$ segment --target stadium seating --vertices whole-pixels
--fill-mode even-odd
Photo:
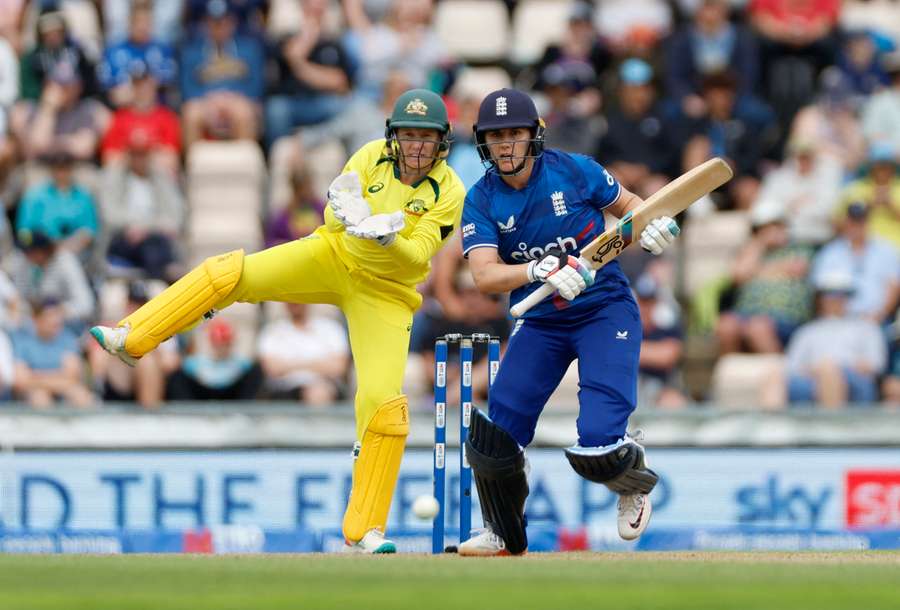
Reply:
[[[567,0],[522,0],[518,5],[513,18],[511,53],[511,57],[514,63],[521,65],[533,63],[539,59],[548,44],[558,41],[566,32],[567,17],[571,9],[571,2]]]
[[[720,408],[743,409],[759,409],[760,403],[761,389],[768,384],[777,383],[785,366],[783,354],[728,354],[720,357],[713,372],[712,381],[712,399]]]
[[[682,243],[684,250],[684,283],[683,287],[685,295],[692,296],[706,284],[727,274],[740,248],[750,234],[750,224],[746,213],[741,211],[717,212],[699,217],[693,216],[687,218],[684,224],[684,239]]]
[[[435,26],[439,37],[449,53],[466,61],[483,62],[499,61],[506,55],[508,47],[509,29],[507,9],[500,0],[446,0],[437,5],[435,17]]]

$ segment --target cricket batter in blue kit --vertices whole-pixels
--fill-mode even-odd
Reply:
[[[557,289],[555,296],[532,308],[516,323],[489,398],[488,415],[474,409],[466,449],[480,499],[486,529],[458,547],[460,556],[486,556],[524,553],[527,549],[524,507],[528,493],[524,448],[532,441],[539,414],[573,360],[578,359],[580,383],[577,444],[565,451],[571,466],[580,476],[605,485],[618,495],[618,531],[625,540],[637,539],[649,522],[651,507],[648,495],[659,478],[647,467],[643,447],[626,433],[627,420],[636,406],[638,366],[642,334],[639,312],[624,274],[615,260],[595,272],[578,258],[580,249],[604,231],[604,209],[619,218],[642,203],[641,198],[623,188],[600,164],[585,156],[544,148],[544,126],[530,97],[519,90],[501,89],[483,99],[474,129],[479,153],[488,170],[466,195],[462,219],[463,248],[479,290],[486,293],[512,292],[510,301],[517,302],[545,282]],[[641,235],[641,246],[657,255],[676,238],[680,230],[672,218],[663,217],[652,220]]]

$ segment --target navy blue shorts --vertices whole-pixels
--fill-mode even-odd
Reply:
[[[494,422],[512,435],[524,447],[532,441],[539,416],[547,400],[556,388],[573,360],[578,358],[579,386],[578,444],[582,446],[601,446],[614,443],[625,434],[628,419],[636,406],[638,370],[642,331],[638,308],[631,298],[606,304],[582,319],[569,321],[563,324],[530,319],[519,323],[511,336],[489,399],[489,415]]]

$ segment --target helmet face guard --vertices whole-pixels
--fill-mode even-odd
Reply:
[[[429,170],[448,156],[451,139],[451,129],[445,104],[438,94],[424,89],[413,89],[402,94],[396,101],[391,115],[386,121],[385,138],[394,160],[407,167],[426,169],[420,166],[424,158],[429,164]],[[439,140],[412,138],[403,138],[404,142],[412,141],[435,144],[433,152],[430,156],[416,156],[414,165],[408,164],[414,159],[406,157],[396,132],[403,128],[436,130],[440,135]]]
[[[538,114],[536,107],[532,99],[524,92],[513,89],[500,89],[486,96],[480,105],[477,122],[474,127],[476,147],[482,163],[488,171],[495,171],[499,174],[507,176],[517,175],[523,172],[529,159],[538,159],[543,153],[545,124]],[[511,171],[504,171],[500,169],[491,154],[485,136],[491,130],[525,128],[530,130],[531,134],[527,151],[522,157],[515,157],[514,160],[522,159]]]
[[[483,166],[489,171],[494,171],[500,175],[513,176],[522,173],[529,159],[537,159],[543,154],[544,146],[544,133],[545,129],[543,121],[539,119],[537,125],[527,125],[509,126],[480,129],[480,125],[475,127],[476,148]],[[490,146],[486,141],[485,135],[489,131],[500,129],[526,127],[531,130],[531,137],[527,141],[529,145],[526,154],[512,158],[516,161],[521,160],[511,171],[505,171],[500,169],[490,152]],[[493,144],[510,143],[514,144],[524,140],[503,140]]]
[[[432,168],[441,161],[446,160],[452,141],[451,131],[449,127],[445,130],[436,126],[414,125],[393,125],[389,118],[386,124],[385,138],[395,160],[409,167],[419,167],[422,159],[427,160]],[[405,127],[419,129],[434,129],[438,132],[440,137],[436,140],[417,138],[399,138],[396,131]],[[433,153],[429,156],[418,155],[410,159],[404,152],[400,142],[420,142],[424,145],[433,144]],[[419,161],[416,163],[408,163],[414,159]]]

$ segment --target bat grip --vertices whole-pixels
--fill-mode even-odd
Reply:
[[[509,313],[516,318],[520,317],[533,307],[541,302],[554,293],[554,289],[551,284],[544,283],[538,288],[512,307]]]

